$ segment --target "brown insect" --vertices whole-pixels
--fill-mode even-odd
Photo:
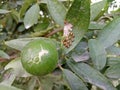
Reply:
[[[71,32],[67,35],[69,36],[64,37],[64,39],[62,41],[63,45],[67,48],[69,48],[72,44],[73,40],[74,42],[74,37],[75,37],[73,33],[74,32]]]
[[[64,39],[62,41],[63,45],[67,48],[69,48],[72,44],[73,40],[74,42],[74,37],[75,37],[72,31],[72,28],[74,26],[66,21],[64,23],[65,25],[64,26],[63,35]]]

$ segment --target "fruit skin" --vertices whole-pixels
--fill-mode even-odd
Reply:
[[[53,71],[56,67],[58,60],[58,53],[54,44],[49,40],[34,40],[30,42],[23,48],[23,49],[21,53],[21,61],[24,68],[27,72],[34,75],[41,76],[45,75]]]

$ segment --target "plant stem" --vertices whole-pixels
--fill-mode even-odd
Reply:
[[[63,28],[59,28],[54,30],[53,31],[46,35],[44,36],[47,37],[52,36],[54,34],[63,30]]]
[[[58,66],[63,72],[63,69],[61,65],[59,63]]]
[[[38,83],[40,86],[38,90],[43,90],[42,85],[39,78],[37,76],[36,79]]]

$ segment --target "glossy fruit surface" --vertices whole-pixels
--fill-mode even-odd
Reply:
[[[21,61],[24,68],[28,73],[35,75],[42,76],[47,74],[53,71],[55,68],[57,64],[58,60],[58,53],[54,44],[48,39],[49,40],[45,39],[47,40],[34,40],[28,43],[23,49],[21,53]]]

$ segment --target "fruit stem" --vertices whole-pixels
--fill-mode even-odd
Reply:
[[[59,63],[58,66],[63,72],[63,69],[61,65]]]
[[[36,76],[36,78],[35,76],[36,80],[40,86],[39,89],[42,90],[43,90],[41,85],[42,85],[40,81],[39,77]]]

